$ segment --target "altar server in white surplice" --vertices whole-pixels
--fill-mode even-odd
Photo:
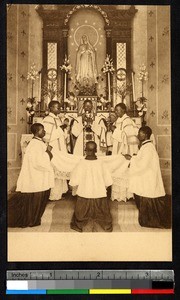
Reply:
[[[44,139],[47,144],[53,147],[54,150],[58,151],[67,152],[67,147],[66,142],[67,136],[66,131],[63,131],[61,127],[62,123],[59,118],[58,116],[60,112],[60,103],[57,101],[52,101],[49,103],[49,107],[50,111],[49,115],[44,118],[42,123],[44,126],[46,133]],[[67,185],[67,181],[63,179],[55,178],[55,185],[53,189],[51,189],[50,198],[48,199],[53,200],[58,200],[62,198],[62,194],[67,192],[68,188]]]
[[[132,156],[130,162],[130,172],[129,187],[130,191],[140,196],[151,198],[155,198],[160,197],[165,195],[165,192],[160,169],[159,158],[155,147],[150,139],[152,132],[148,125],[140,128],[138,136],[140,141],[140,149],[136,156]]]
[[[129,190],[134,194],[137,206],[139,210],[139,222],[141,226],[150,227],[156,227],[167,228],[170,226],[171,214],[171,209],[168,205],[168,199],[165,195],[164,185],[162,179],[158,155],[154,145],[153,144],[150,139],[152,132],[151,127],[145,126],[140,128],[138,136],[140,143],[140,149],[136,156],[131,157],[125,156],[130,159]]]
[[[106,188],[112,184],[112,179],[111,174],[108,169],[105,165],[103,161],[98,159],[95,154],[97,150],[97,146],[95,142],[91,141],[86,143],[86,157],[80,160],[79,162],[71,173],[70,180],[70,185],[77,188],[77,199],[75,207],[75,211],[71,223],[71,228],[77,231],[82,232],[87,224],[91,221],[92,225],[91,224],[93,232],[97,225],[100,225],[103,230],[108,232],[112,230],[112,217],[110,211],[109,202],[107,196]]]
[[[75,144],[73,152],[76,155],[85,155],[85,147],[87,142],[90,141],[95,141],[97,145],[97,154],[100,155],[105,155],[106,153],[107,148],[106,139],[106,133],[107,129],[103,120],[103,118],[98,117],[94,115],[93,109],[93,105],[91,100],[85,100],[83,104],[82,115],[82,116],[77,117],[74,121],[71,131],[71,132],[75,138]]]
[[[20,174],[18,178],[16,192],[13,196],[8,202],[8,225],[11,227],[29,227],[37,226],[41,224],[41,218],[43,214],[49,197],[49,193],[50,189],[54,186],[54,173],[53,168],[51,164],[52,155],[51,151],[51,147],[46,145],[42,139],[44,137],[45,133],[43,125],[39,123],[36,123],[31,126],[31,130],[34,136],[27,146],[25,154],[23,160],[21,169]]]

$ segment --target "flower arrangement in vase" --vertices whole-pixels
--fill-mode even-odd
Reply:
[[[68,74],[70,74],[72,69],[72,65],[70,64],[69,57],[68,58],[66,54],[64,60],[64,61],[62,65],[60,67],[61,71],[65,72],[64,73],[64,101],[67,97],[67,94],[66,96],[67,90],[66,92],[67,88],[67,84]]]
[[[105,74],[109,73],[113,74],[115,70],[113,66],[113,60],[109,57],[111,56],[107,54],[106,59],[105,57],[105,62],[102,68],[102,72]]]
[[[126,82],[122,83],[119,87],[118,85],[113,88],[114,92],[115,90],[116,95],[119,95],[121,97],[122,103],[123,103],[127,104],[125,103],[126,101],[126,96],[130,95],[132,92],[132,84]]]
[[[68,74],[70,74],[72,69],[72,65],[70,64],[69,57],[68,58],[66,54],[64,60],[64,61],[62,65],[60,67],[61,70]]]
[[[34,95],[34,85],[36,80],[39,79],[39,72],[37,71],[35,63],[34,62],[30,68],[30,70],[27,75],[27,80],[30,81],[31,81],[31,97],[29,97],[28,96],[26,109],[28,118],[28,123],[32,123],[33,118],[35,113],[37,103],[36,101],[36,97]]]
[[[104,64],[101,70],[104,73],[102,74],[107,74],[108,84],[108,101],[111,102],[111,91],[110,76],[111,75],[113,74],[115,70],[113,65],[113,61],[111,57],[110,59],[110,55],[106,54],[108,55],[106,56]]]
[[[147,99],[148,98],[144,97],[144,85],[145,83],[148,79],[148,74],[146,66],[143,63],[139,68],[138,79],[141,84],[141,94],[142,96],[137,99],[136,104],[136,108],[138,112],[138,115],[142,117],[142,124],[143,126],[146,125],[145,117],[147,110]]]

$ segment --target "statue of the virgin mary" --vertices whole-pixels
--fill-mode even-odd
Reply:
[[[77,52],[76,61],[76,69],[75,67],[76,73],[76,81],[82,86],[91,86],[95,85],[96,82],[97,84],[97,72],[96,57],[96,53],[94,48],[89,41],[88,36],[84,34],[81,38],[81,41]]]

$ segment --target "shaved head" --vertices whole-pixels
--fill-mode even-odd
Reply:
[[[97,151],[97,145],[94,141],[90,141],[86,143],[86,149],[85,150],[92,153],[96,153]]]

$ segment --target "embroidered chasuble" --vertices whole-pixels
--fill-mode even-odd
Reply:
[[[121,153],[124,154],[128,154],[132,155],[137,153],[138,149],[138,146],[139,142],[137,138],[138,132],[139,129],[131,118],[125,114],[124,113],[123,117],[117,119],[115,123],[116,128],[114,131],[112,136],[113,140],[113,146],[112,153],[115,154]]]
[[[75,119],[75,120],[71,130],[72,134],[76,137],[76,140],[73,152],[75,155],[79,155],[81,156],[85,155],[85,147],[87,142],[90,141],[95,141],[97,145],[97,154],[100,155],[105,155],[106,153],[107,146],[106,139],[106,133],[107,129],[104,123],[103,119],[102,119],[97,116],[91,116],[92,118],[91,119],[85,118],[82,117],[84,116],[80,116]]]
[[[57,116],[50,112],[48,116],[44,118],[43,122],[42,123],[44,126],[46,133],[46,134],[44,138],[45,142],[54,148],[52,149],[56,151],[61,151],[65,153],[67,152],[67,147],[66,143],[67,133],[63,131],[61,127],[60,127],[62,124],[58,116]],[[49,199],[52,200],[59,200],[62,198],[62,194],[67,192],[68,190],[67,181],[56,177],[55,172],[55,168],[54,170],[55,182],[55,186],[51,190]]]
[[[62,124],[58,116],[54,115],[53,113],[49,113],[49,115],[44,118],[42,122],[42,123],[44,126],[46,133],[44,140],[55,149],[57,149],[60,151],[67,151],[66,142],[67,135],[66,132],[64,132],[60,126],[62,125]]]

